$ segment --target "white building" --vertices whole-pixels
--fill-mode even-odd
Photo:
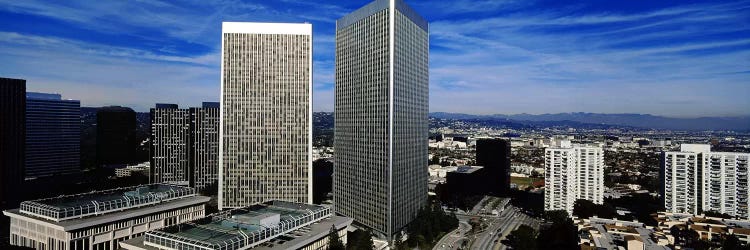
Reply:
[[[748,161],[750,154],[743,153],[707,152],[703,158],[702,205],[702,211],[714,211],[734,216],[743,219],[750,220],[750,214],[748,210],[750,203],[748,188]]]
[[[664,199],[666,211],[673,213],[699,214],[706,211],[712,211],[734,216],[741,219],[750,219],[750,213],[748,209],[750,205],[748,185],[748,162],[750,158],[750,153],[710,152],[710,145],[692,144],[681,144],[681,152],[662,152],[662,177],[663,184],[661,193]]]
[[[133,173],[140,173],[144,175],[145,176],[149,176],[150,168],[150,162],[146,162],[135,165],[131,165],[124,168],[121,168],[115,169],[115,175],[118,177],[123,177],[132,176]]]
[[[22,202],[19,209],[5,210],[4,214],[10,218],[10,244],[34,248],[40,250],[66,249],[73,250],[104,250],[117,249],[119,242],[140,236],[149,231],[205,217],[205,203],[209,201],[209,197],[198,196],[193,188],[161,184],[150,185],[117,189]]]
[[[576,200],[581,199],[589,200],[597,204],[603,204],[604,181],[603,183],[604,152],[601,147],[582,146],[577,145],[567,148],[549,148],[545,149],[545,211],[556,210],[563,210],[567,211],[569,215],[572,214],[573,206]]]
[[[220,209],[245,207],[257,203],[275,199],[305,203],[312,203],[312,24],[268,23],[247,23],[223,22],[222,28],[221,111],[220,132],[219,185],[218,200]]]

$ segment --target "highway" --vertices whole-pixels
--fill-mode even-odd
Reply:
[[[488,222],[488,228],[476,236],[476,238],[471,245],[471,249],[505,249],[505,246],[501,244],[501,240],[505,239],[506,236],[521,225],[529,225],[536,229],[539,227],[539,222],[535,219],[521,212],[517,209],[515,207],[509,206],[496,218]]]

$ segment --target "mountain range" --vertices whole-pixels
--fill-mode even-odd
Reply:
[[[653,129],[686,130],[719,130],[750,131],[750,116],[727,117],[676,118],[643,114],[609,114],[587,113],[578,112],[574,113],[541,114],[537,115],[529,114],[524,114],[506,115],[502,114],[486,115],[476,115],[455,113],[433,112],[430,117],[443,119],[472,120],[505,120],[520,121],[543,122],[556,122],[567,121],[590,124],[598,124],[624,126]]]

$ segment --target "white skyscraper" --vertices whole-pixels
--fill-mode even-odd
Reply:
[[[710,152],[710,145],[692,144],[681,144],[681,152],[662,152],[662,170],[661,174],[662,184],[661,194],[664,201],[665,208],[668,212],[698,214],[709,211],[726,214],[741,219],[750,219],[749,205],[750,207],[748,184],[748,161],[750,157],[750,153]]]
[[[604,153],[602,147],[584,146],[580,146],[576,145],[568,148],[549,148],[545,149],[545,211],[558,210],[565,210],[571,216],[575,201],[579,199],[589,200],[596,204],[602,204],[604,187],[603,177],[604,161]]]
[[[222,26],[221,122],[220,131],[219,208],[238,208],[273,199],[306,203],[312,202],[312,43],[312,24],[266,23],[247,23],[225,22]]]
[[[388,237],[392,236],[414,219],[427,200],[428,110],[428,72],[429,34],[427,21],[401,0],[376,0],[337,21],[336,44],[335,143],[335,167],[333,192],[336,211]]]

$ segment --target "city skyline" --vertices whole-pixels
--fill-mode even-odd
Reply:
[[[750,1],[706,1],[642,3],[592,3],[565,4],[546,1],[488,1],[470,2],[459,0],[450,2],[409,1],[414,8],[431,22],[430,111],[488,114],[583,112],[608,113],[644,113],[677,117],[722,116],[746,115],[750,100],[742,96],[750,90],[749,74],[744,63],[750,54],[747,17],[742,10],[750,6]],[[29,92],[59,92],[67,98],[80,99],[82,106],[127,105],[142,112],[159,102],[176,103],[182,106],[200,106],[195,100],[219,100],[220,21],[287,22],[311,22],[314,27],[314,111],[333,111],[335,20],[369,1],[343,1],[321,4],[287,0],[273,3],[184,3],[172,4],[155,1],[133,2],[70,2],[3,1],[0,20],[10,24],[0,30],[1,59],[9,63],[0,72],[7,77],[27,79]]]

